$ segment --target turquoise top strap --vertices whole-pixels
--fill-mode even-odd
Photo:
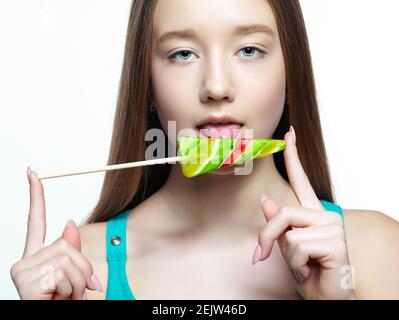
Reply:
[[[324,208],[328,211],[333,211],[337,213],[342,217],[343,217],[343,212],[342,208],[338,205],[328,201],[324,200],[320,200]]]
[[[107,221],[106,244],[106,248],[108,268],[108,282],[107,287],[106,300],[136,300],[129,286],[126,273],[126,227],[128,215],[128,209]]]

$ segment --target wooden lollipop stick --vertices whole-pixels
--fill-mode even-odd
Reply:
[[[156,159],[141,161],[127,163],[112,165],[108,165],[104,167],[96,169],[91,169],[75,171],[63,172],[54,174],[42,175],[38,175],[38,178],[42,180],[45,179],[67,176],[83,174],[97,172],[115,170],[136,167],[145,166],[158,164],[162,164],[181,161],[181,157],[170,157],[168,158]]]

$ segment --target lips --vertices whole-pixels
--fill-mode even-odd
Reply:
[[[229,115],[221,115],[217,116],[213,115],[202,120],[196,128],[197,128],[200,137],[219,138],[234,138],[240,133],[242,128],[244,125],[242,122]]]
[[[200,137],[219,138],[234,138],[241,132],[242,124],[231,123],[219,124],[212,123],[208,123],[197,127],[199,131]]]

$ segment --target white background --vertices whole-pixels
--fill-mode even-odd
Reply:
[[[40,173],[55,172],[78,168],[100,167],[106,164],[116,101],[127,23],[131,0],[106,1],[102,0],[0,0],[0,136],[2,176],[0,180],[1,217],[0,248],[1,252],[0,275],[0,299],[18,299],[9,275],[10,266],[21,257],[25,240],[26,222],[29,206],[29,189],[26,173],[27,165]],[[399,27],[397,16],[399,2],[395,0],[372,1],[368,0],[301,0],[312,52],[323,129],[337,202],[344,208],[378,210],[399,220],[399,202],[396,197],[398,176],[398,104],[399,45],[396,40]],[[61,233],[67,220],[71,218],[80,223],[97,202],[104,173],[97,173],[44,181],[47,213],[47,233],[46,244],[53,242]]]

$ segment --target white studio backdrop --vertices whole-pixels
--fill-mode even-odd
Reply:
[[[2,217],[0,239],[2,256],[0,266],[0,299],[19,299],[8,272],[12,264],[20,258],[24,247],[29,200],[29,187],[26,175],[27,165],[37,172],[56,172],[69,169],[104,166],[107,160],[121,67],[126,30],[131,0],[69,0],[0,0],[0,136],[2,177],[0,181],[1,213]],[[399,45],[396,40],[399,23],[396,14],[399,10],[399,2],[395,0],[384,0],[377,2],[369,0],[301,0],[309,37],[315,74],[323,130],[337,203],[344,208],[378,210],[399,220],[399,203],[396,198],[399,156],[397,148],[397,130],[399,110],[397,88]],[[72,217],[79,224],[94,206],[98,199],[104,172],[44,180],[47,215],[46,245],[53,242],[61,233],[67,220]]]

